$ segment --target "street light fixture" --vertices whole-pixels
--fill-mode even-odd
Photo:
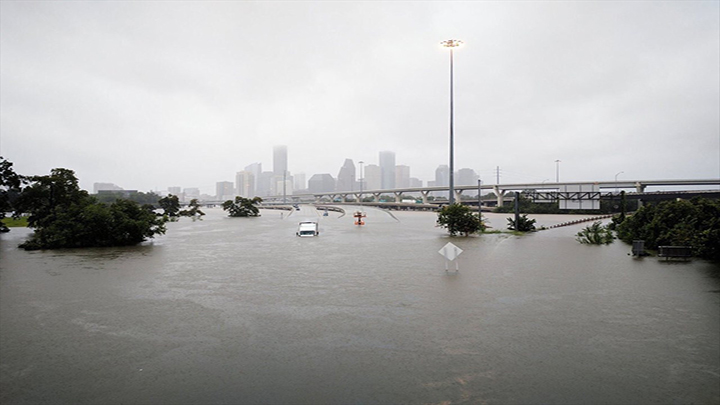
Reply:
[[[617,195],[618,190],[618,182],[617,177],[618,179],[619,174],[623,174],[625,172],[622,171],[618,172],[615,176],[616,193]]]
[[[450,123],[449,166],[449,204],[452,205],[455,199],[454,190],[454,123],[453,78],[453,48],[458,47],[464,43],[459,40],[450,39],[440,42],[442,46],[450,49]]]
[[[556,160],[555,162],[556,164],[556,183],[559,183],[559,163],[561,162],[560,160]]]

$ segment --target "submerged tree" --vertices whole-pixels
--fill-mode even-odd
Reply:
[[[583,244],[593,244],[597,245],[604,244],[611,244],[615,238],[610,226],[603,226],[601,221],[597,221],[590,225],[586,226],[585,228],[576,234],[576,240]]]
[[[192,199],[188,205],[189,209],[180,211],[178,216],[185,216],[190,217],[194,220],[199,219],[206,214],[200,209],[200,205],[197,199]]]
[[[251,199],[240,197],[242,196],[236,196],[234,201],[232,200],[227,200],[222,204],[223,210],[228,211],[230,217],[240,217],[259,216],[259,210],[257,206],[263,200],[259,197],[255,197]]]
[[[30,250],[41,249],[113,246],[134,245],[165,231],[164,221],[153,212],[153,207],[149,205],[141,206],[132,201],[119,199],[110,205],[101,203],[78,186],[78,181],[71,169],[52,169],[50,176],[34,176],[29,178],[30,184],[22,192],[14,204],[16,212],[29,213],[28,226],[35,229],[33,235],[19,247]]]
[[[19,195],[23,181],[23,177],[14,172],[12,168],[13,164],[0,156],[0,232],[8,232],[9,228],[3,223],[6,213],[13,210],[13,200]]]
[[[168,220],[172,221],[176,221],[180,214],[180,205],[178,196],[171,194],[157,201],[161,209],[163,209],[163,216]]]
[[[480,218],[472,213],[469,207],[459,204],[453,204],[442,207],[438,212],[437,224],[442,227],[447,229],[451,236],[461,234],[468,237],[470,234],[484,231],[485,227]]]

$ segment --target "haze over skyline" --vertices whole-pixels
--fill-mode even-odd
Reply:
[[[561,181],[611,180],[621,171],[620,179],[720,178],[720,1],[648,2],[146,2],[45,2],[1,1],[0,6],[0,155],[12,162],[17,173],[42,176],[58,166],[74,170],[83,189],[91,190],[94,182],[114,183],[126,189],[165,190],[168,186],[197,187],[212,195],[217,181],[233,181],[236,172],[257,161],[271,171],[274,145],[287,145],[288,169],[293,173],[330,173],[335,177],[346,158],[378,165],[378,151],[395,151],[396,164],[411,166],[411,176],[432,181],[436,167],[448,163],[449,91],[449,55],[439,42],[453,38],[466,44],[455,51],[455,168],[473,168],[485,182],[495,182],[494,169],[500,165],[503,183],[554,181],[558,159]]]

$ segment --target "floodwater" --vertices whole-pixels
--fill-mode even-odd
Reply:
[[[350,213],[321,216],[306,206],[291,215],[264,209],[260,218],[228,218],[220,209],[209,209],[205,220],[170,223],[167,234],[136,247],[26,252],[15,247],[30,231],[18,228],[0,237],[0,402],[4,404],[48,403],[105,404],[720,404],[720,281],[717,266],[700,260],[670,264],[653,257],[635,259],[627,255],[631,247],[619,242],[604,247],[577,244],[573,236],[584,224],[523,235],[495,234],[453,239],[434,224],[437,215],[427,212],[387,212],[369,208],[365,227],[354,226]],[[320,220],[320,237],[296,238],[297,222],[310,218]],[[465,250],[447,273],[439,250],[450,241]],[[539,226],[560,223],[574,216],[536,216]],[[494,228],[505,229],[507,214],[487,214]]]

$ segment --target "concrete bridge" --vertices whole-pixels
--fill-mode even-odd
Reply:
[[[644,193],[647,187],[662,187],[666,186],[681,187],[717,186],[720,191],[720,179],[692,179],[688,180],[648,180],[616,181],[580,182],[559,182],[525,183],[490,185],[455,185],[455,201],[461,201],[462,192],[469,191],[487,190],[493,192],[497,198],[497,205],[502,207],[505,194],[514,191],[532,190],[549,192],[554,190],[558,190],[565,186],[595,186],[600,190],[604,189],[621,190],[630,189],[638,193]],[[433,187],[419,187],[354,191],[340,191],[287,195],[286,198],[289,202],[310,201],[320,202],[323,198],[328,198],[332,201],[348,202],[349,196],[358,201],[362,200],[364,196],[372,196],[375,202],[379,202],[381,195],[394,195],[396,203],[402,202],[404,194],[420,194],[423,204],[428,204],[430,194],[434,192],[449,192],[449,186],[437,186]],[[283,195],[278,196],[272,196],[264,198],[265,201],[283,201]]]

